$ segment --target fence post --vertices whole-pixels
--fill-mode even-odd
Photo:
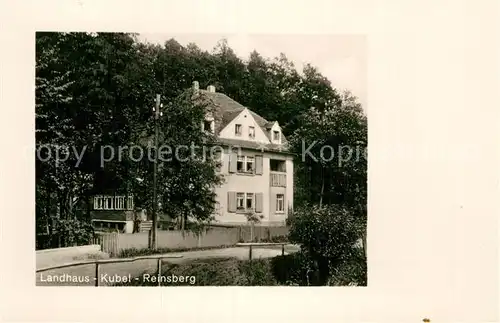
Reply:
[[[284,256],[284,242],[282,245],[282,256]]]
[[[252,260],[252,245],[250,245],[249,248],[249,260]]]
[[[98,287],[99,285],[99,264],[97,260],[95,263],[96,264],[95,269],[95,287]]]
[[[158,270],[158,285],[160,288],[161,284],[161,277],[162,263],[162,259],[160,258],[158,258],[158,266],[157,264]]]

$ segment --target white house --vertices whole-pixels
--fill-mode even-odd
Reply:
[[[202,126],[205,131],[209,131],[215,134],[221,146],[225,147],[221,157],[222,164],[220,171],[225,180],[221,186],[216,188],[217,200],[215,218],[217,222],[227,224],[242,224],[247,222],[247,213],[252,212],[260,218],[263,225],[283,225],[289,213],[293,207],[293,194],[294,190],[293,173],[293,155],[287,150],[287,142],[278,122],[267,120],[222,93],[216,92],[215,86],[208,86],[207,90],[199,89],[198,81],[193,83],[195,95],[207,99],[214,112],[207,114]]]

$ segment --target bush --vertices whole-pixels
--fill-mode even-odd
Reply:
[[[278,284],[272,275],[269,259],[263,259],[248,261],[244,261],[233,258],[207,258],[205,259],[199,259],[179,264],[168,263],[163,265],[162,276],[174,275],[180,277],[192,276],[196,277],[195,286],[270,286]],[[117,286],[157,286],[158,284],[153,282],[143,281],[142,276],[137,280],[133,279],[131,283],[117,284]],[[161,286],[184,286],[189,285],[186,283],[170,283],[162,282]]]
[[[239,264],[237,259],[231,258],[207,258],[209,259],[196,260],[182,264],[172,264],[165,270],[164,275],[189,276],[196,276],[196,286],[208,286],[213,285],[218,286],[241,285],[242,278],[239,271]]]
[[[359,263],[352,260],[357,258],[358,249],[353,247],[363,232],[363,227],[358,219],[354,217],[353,213],[346,209],[335,205],[330,205],[325,207],[312,206],[304,207],[295,211],[289,234],[289,238],[292,243],[296,243],[300,245],[303,255],[303,261],[306,261],[308,270],[315,267],[314,271],[319,275],[317,283],[321,285],[329,284],[330,275],[340,268],[345,268],[345,264]]]
[[[279,284],[286,285],[290,285],[309,286],[315,284],[314,274],[315,270],[311,266],[312,263],[303,252],[299,252],[293,254],[275,257],[271,260],[273,276],[275,277]]]
[[[350,285],[359,286],[367,286],[367,264],[366,259],[362,250],[358,249],[357,251],[350,259],[345,261],[330,268],[330,276],[328,284],[335,286],[346,286]]]
[[[53,228],[51,234],[42,234],[36,236],[36,248],[40,249],[57,248],[86,245],[90,244],[94,236],[94,230],[92,226],[89,222],[75,219],[54,219],[53,224]]]
[[[269,259],[255,259],[257,260],[245,261],[240,261],[240,267],[239,267],[242,277],[240,280],[240,285],[249,286],[273,286],[278,284],[272,272],[272,267]]]
[[[300,286],[314,286],[323,285],[318,269],[306,253],[300,252],[268,259],[240,260],[233,258],[211,258],[199,259],[177,264],[164,262],[162,276],[174,275],[178,277],[183,276],[196,277],[195,286],[273,286],[277,285]],[[331,268],[331,275],[327,284],[340,286],[351,285],[366,286],[366,261],[360,253],[358,257],[354,257],[349,260]],[[133,279],[131,283],[117,284],[121,286],[158,286],[157,282],[145,281],[141,275],[138,280]],[[169,282],[162,282],[161,286],[187,286],[188,282],[173,283]]]

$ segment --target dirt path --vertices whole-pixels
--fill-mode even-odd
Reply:
[[[90,265],[83,265],[75,267],[52,270],[36,274],[36,286],[95,286],[95,265]],[[124,277],[128,279],[134,278],[140,276],[145,273],[151,273],[156,271],[157,267],[157,260],[153,259],[144,259],[126,263],[121,263],[103,264],[99,265],[99,286],[111,285],[117,282],[118,277]],[[164,255],[182,256],[182,258],[165,259],[161,263],[181,263],[196,259],[219,257],[232,257],[243,260],[248,259],[249,255],[248,247],[236,247],[230,248],[170,253]],[[271,258],[282,254],[281,247],[254,248],[252,252],[252,259],[265,258]],[[298,251],[298,247],[291,245],[285,246],[285,254],[292,253]],[[53,281],[60,278],[65,275],[66,282]]]

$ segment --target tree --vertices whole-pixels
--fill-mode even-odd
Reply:
[[[55,228],[66,228],[75,227],[57,225],[57,221],[72,219],[89,223],[90,195],[94,192],[101,192],[107,189],[119,189],[126,190],[128,160],[120,161],[116,159],[101,167],[100,147],[107,145],[119,146],[128,143],[136,121],[141,121],[144,97],[147,96],[148,80],[141,72],[146,62],[142,53],[136,46],[134,35],[117,33],[37,33],[36,42],[36,137],[37,151],[46,154],[36,159],[37,214],[38,232],[46,232],[53,233]],[[87,212],[80,212],[76,207],[79,202],[87,205]],[[64,158],[55,159],[53,154],[57,151],[62,152]]]
[[[355,245],[363,229],[356,217],[349,209],[336,205],[331,205],[324,207],[314,206],[301,207],[297,209],[290,230],[289,237],[290,241],[299,244],[302,252],[306,257],[312,261],[311,268],[317,268],[319,276],[318,283],[320,285],[330,284],[330,280],[336,278],[331,275],[354,258],[357,252]]]
[[[173,219],[181,219],[183,224],[189,220],[201,223],[211,222],[213,216],[216,197],[214,187],[222,182],[222,178],[216,171],[218,162],[215,152],[210,149],[216,145],[215,138],[212,134],[202,131],[200,126],[210,108],[205,100],[195,100],[193,90],[188,90],[172,101],[166,103],[162,111],[163,116],[160,120],[158,182],[158,196],[161,203],[158,211]],[[139,203],[148,209],[152,208],[152,197],[150,193],[152,185],[152,159],[142,159],[139,164],[133,177],[144,179],[134,182],[133,188]],[[152,135],[149,128],[142,134],[143,150],[151,149]]]

